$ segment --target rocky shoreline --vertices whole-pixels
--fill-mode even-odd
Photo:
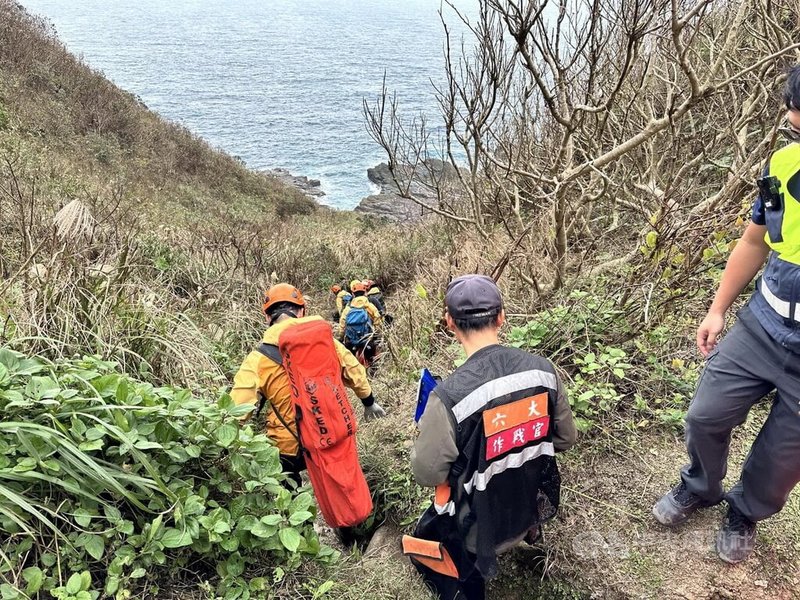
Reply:
[[[412,200],[402,197],[386,162],[380,164],[368,169],[367,174],[369,181],[381,188],[378,193],[364,197],[353,210],[363,215],[398,223],[410,223],[417,222],[433,213]],[[442,170],[451,167],[440,161],[429,161],[423,168],[419,168],[415,174],[409,166],[400,171],[401,185],[406,186],[410,178],[409,192],[427,205],[434,206],[438,204],[436,192],[431,186],[424,183],[429,177],[429,172],[441,174]],[[266,175],[276,178],[287,185],[293,187],[319,203],[325,195],[319,180],[293,174],[286,169],[278,168],[261,171]],[[419,174],[424,171],[424,175]]]
[[[320,180],[292,174],[289,170],[282,168],[268,169],[262,170],[261,173],[276,179],[289,186],[297,189],[307,196],[317,201],[326,195],[322,189]]]
[[[380,187],[379,193],[365,197],[354,210],[359,213],[395,222],[404,223],[418,222],[431,213],[418,203],[400,195],[400,191],[393,178],[387,163],[381,163],[367,170],[368,179],[374,184]],[[412,179],[409,191],[418,199],[428,205],[436,205],[438,202],[436,194],[432,188]],[[401,181],[401,185],[405,186],[410,169],[405,169]]]

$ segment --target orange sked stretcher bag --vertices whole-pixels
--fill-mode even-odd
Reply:
[[[279,337],[279,348],[283,364],[291,384],[291,395],[295,407],[297,426],[308,473],[322,514],[327,524],[332,527],[356,526],[366,520],[373,508],[371,495],[358,459],[356,441],[357,422],[342,380],[340,364],[329,324],[323,321],[313,321],[285,329]]]

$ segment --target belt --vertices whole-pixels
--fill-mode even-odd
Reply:
[[[786,319],[790,319],[796,322],[800,322],[800,303],[795,303],[793,315],[791,309],[791,303],[777,297],[769,288],[763,276],[760,285],[760,292],[767,303],[777,314]]]

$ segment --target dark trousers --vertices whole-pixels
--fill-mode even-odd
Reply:
[[[345,347],[349,350],[366,366],[371,366],[377,353],[377,341],[374,339],[370,339],[370,341],[364,344],[353,345],[346,342]]]
[[[449,516],[436,514],[434,507],[430,507],[422,516],[414,532],[414,537],[429,540],[439,541],[448,551],[459,573],[459,577],[455,578],[440,574],[412,559],[412,563],[422,576],[425,582],[437,595],[442,600],[485,600],[486,596],[485,590],[486,582],[476,565],[476,556],[465,549],[464,542],[455,530],[455,519]]]
[[[295,489],[300,486],[302,481],[300,473],[306,469],[305,460],[302,451],[298,455],[294,456],[279,454],[280,462],[283,472],[287,475],[287,479],[286,483],[290,482],[294,482],[294,488],[290,485],[284,485],[291,490]]]
[[[740,311],[738,321],[709,357],[686,418],[686,443],[691,463],[683,468],[681,475],[688,489],[707,501],[716,502],[724,497],[722,481],[727,473],[727,462],[732,429],[744,422],[752,406],[773,390],[777,391],[770,413],[755,441],[746,460],[738,483],[724,496],[728,503],[753,521],[764,519],[780,511],[800,478],[800,356],[782,347],[766,333],[748,307]]]

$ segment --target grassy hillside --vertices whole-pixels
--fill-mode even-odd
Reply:
[[[168,123],[65,51],[48,25],[26,15],[12,1],[0,0],[0,345],[0,579],[0,598],[49,597],[50,589],[70,600],[96,596],[156,598],[428,598],[422,584],[395,553],[398,532],[408,529],[430,499],[412,480],[407,460],[415,431],[411,418],[416,373],[422,365],[447,374],[461,357],[457,345],[440,325],[442,293],[451,275],[472,271],[502,273],[510,258],[536,266],[543,256],[521,255],[516,234],[499,223],[478,233],[437,219],[411,229],[318,208],[296,192],[253,172],[180,127]],[[683,459],[682,419],[702,365],[692,347],[692,331],[709,300],[736,229],[722,232],[702,259],[690,290],[670,279],[657,279],[656,242],[638,240],[638,230],[603,247],[587,242],[580,256],[582,272],[556,293],[544,293],[516,267],[500,277],[510,323],[503,333],[506,342],[550,356],[562,370],[582,432],[578,446],[562,458],[564,489],[561,515],[547,528],[545,547],[515,551],[502,558],[501,576],[492,583],[490,598],[569,600],[585,598],[795,598],[800,581],[800,498],[794,494],[785,512],[761,526],[756,557],[739,567],[725,567],[713,556],[713,537],[722,512],[717,508],[673,534],[656,528],[649,514],[651,503],[674,482]],[[337,557],[324,544],[337,545],[328,532],[312,529],[314,506],[288,500],[278,492],[273,450],[252,426],[238,429],[225,391],[240,359],[261,335],[260,295],[272,280],[289,280],[307,292],[312,312],[327,313],[332,305],[326,288],[340,278],[373,276],[388,293],[394,320],[374,388],[390,416],[360,428],[361,458],[378,507],[372,528],[387,523],[379,549],[363,558],[360,549]],[[766,413],[762,406],[736,436],[730,474],[734,476]],[[631,250],[645,265],[630,265]]]

